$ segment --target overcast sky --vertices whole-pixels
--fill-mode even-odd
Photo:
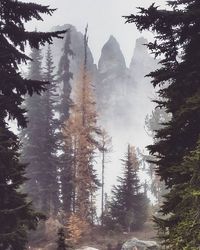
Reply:
[[[136,7],[141,6],[149,6],[152,2],[156,2],[159,5],[164,6],[163,0],[93,0],[31,0],[33,2],[45,5],[49,5],[53,8],[57,8],[57,10],[52,17],[44,15],[44,22],[33,22],[28,24],[29,29],[48,30],[57,25],[70,24],[75,25],[78,31],[84,32],[84,28],[88,22],[89,28],[89,45],[93,53],[96,63],[99,58],[102,46],[108,39],[110,35],[114,35],[119,42],[128,65],[132,56],[136,38],[142,35],[137,30],[134,24],[124,24],[125,20],[122,16],[131,14],[132,13],[136,13]],[[147,38],[151,38],[151,34],[144,34]],[[31,2],[28,0],[22,0],[25,2]]]

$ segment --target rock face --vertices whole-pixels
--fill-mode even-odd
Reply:
[[[115,37],[111,36],[110,36],[109,40],[106,42],[102,49],[102,51],[101,56],[99,60],[98,67],[99,73],[103,74],[107,74],[113,72],[119,75],[124,74],[124,72],[126,69],[126,65],[124,57],[120,48],[120,46]]]
[[[159,248],[158,244],[154,241],[145,241],[139,240],[136,238],[132,238],[134,239],[131,239],[124,243],[122,247],[122,250],[159,250]]]
[[[97,104],[101,115],[101,119],[106,120],[104,121],[111,120],[115,120],[119,118],[119,116],[121,121],[121,113],[124,114],[128,92],[131,90],[128,87],[129,82],[128,79],[128,70],[126,66],[125,60],[119,44],[116,39],[111,35],[109,39],[105,44],[102,49],[100,58],[98,64],[98,80],[95,85],[97,96]]]
[[[109,121],[109,126],[112,127],[112,122],[114,123],[114,127],[118,126],[117,131],[124,129],[124,121],[136,130],[143,126],[145,117],[146,114],[151,112],[153,106],[150,101],[150,98],[154,97],[154,89],[149,78],[145,78],[145,75],[156,69],[158,62],[153,57],[149,55],[147,47],[143,45],[149,42],[143,37],[137,39],[132,59],[129,67],[126,66],[126,63],[118,41],[112,36],[110,37],[103,47],[101,52],[101,56],[98,63],[97,72],[97,82],[95,82],[95,87],[97,95],[97,99],[98,111],[99,111],[101,120],[105,121],[106,125]]]
[[[148,43],[148,40],[143,37],[141,37],[136,40],[136,42],[134,52],[132,58],[129,69],[131,74],[137,81],[138,84],[141,80],[147,79],[145,80],[149,81],[148,78],[144,78],[145,76],[146,75],[157,68],[158,61],[153,58],[153,57],[149,55],[147,47],[144,45]]]

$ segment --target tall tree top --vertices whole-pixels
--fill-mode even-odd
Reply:
[[[46,56],[46,64],[44,70],[45,68],[45,74],[44,72],[45,79],[52,83],[52,82],[56,81],[54,80],[55,76],[54,72],[55,68],[53,61],[52,50],[51,52],[51,47],[52,46],[48,45]]]
[[[32,95],[34,92],[39,93],[43,90],[46,83],[34,80],[28,80],[22,77],[20,73],[19,64],[24,63],[31,59],[25,53],[25,48],[27,44],[32,48],[38,49],[40,45],[44,45],[45,42],[52,43],[54,37],[61,38],[66,31],[50,32],[45,33],[33,31],[33,32],[26,31],[24,26],[26,22],[36,19],[37,20],[43,20],[41,15],[44,14],[52,15],[55,9],[50,9],[49,7],[31,3],[25,3],[20,1],[6,0],[1,0],[0,3],[0,65],[1,85],[0,89],[2,101],[2,105],[0,107],[0,113],[4,115],[3,119],[7,116],[12,119],[16,119],[19,126],[26,127],[26,121],[24,118],[24,114],[25,110],[21,109],[21,105],[24,99],[23,96],[27,94]]]
[[[155,71],[149,74],[153,78],[152,83],[156,86],[161,86],[159,93],[160,100],[156,101],[160,106],[166,108],[166,112],[171,114],[171,118],[163,128],[156,132],[156,140],[154,144],[148,147],[151,153],[156,156],[157,172],[165,182],[169,193],[165,196],[165,200],[161,208],[164,219],[156,218],[157,225],[162,230],[163,234],[161,238],[167,249],[196,249],[199,245],[198,237],[193,234],[200,230],[193,220],[197,218],[194,214],[188,219],[188,215],[199,206],[193,200],[193,193],[188,194],[188,189],[191,190],[191,184],[196,171],[194,163],[187,162],[186,170],[183,166],[187,157],[190,157],[190,153],[196,150],[198,146],[200,131],[200,70],[200,52],[199,48],[200,42],[200,4],[199,0],[176,0],[172,1],[167,1],[168,7],[165,11],[152,4],[148,9],[140,8],[140,13],[126,17],[128,22],[134,22],[140,30],[149,30],[155,32],[155,42],[147,44],[155,56],[162,56],[160,61],[161,67]],[[187,242],[192,242],[189,247]],[[184,197],[187,192],[187,198]],[[195,188],[199,188],[197,184]]]
[[[22,77],[18,64],[27,63],[30,59],[25,53],[25,47],[29,44],[31,48],[38,49],[40,45],[44,45],[45,42],[52,43],[53,36],[59,38],[66,31],[54,32],[50,33],[32,32],[26,31],[24,25],[27,21],[35,20],[42,20],[41,15],[45,13],[51,15],[54,10],[48,7],[35,4],[11,0],[0,0],[0,75],[1,77],[0,90],[0,167],[1,165],[0,178],[1,185],[0,192],[0,219],[1,223],[0,232],[0,249],[17,249],[26,250],[28,238],[27,233],[28,230],[35,229],[42,216],[34,211],[30,202],[27,202],[27,195],[23,193],[20,188],[26,179],[24,175],[26,171],[26,165],[19,162],[19,141],[17,136],[8,128],[7,119],[17,120],[18,126],[25,127],[27,123],[25,115],[26,110],[22,106],[25,96],[35,93],[41,93],[46,83],[38,80],[28,80]]]

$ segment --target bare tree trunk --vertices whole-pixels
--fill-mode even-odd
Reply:
[[[102,218],[101,219],[101,224],[103,227],[104,212],[104,178],[105,162],[105,151],[103,151],[102,154],[102,195],[101,199],[102,197],[101,204],[101,214]]]

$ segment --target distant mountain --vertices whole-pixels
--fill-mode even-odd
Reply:
[[[148,50],[146,46],[144,45],[148,43],[148,40],[143,37],[141,37],[136,40],[136,43],[132,59],[129,67],[131,75],[135,78],[138,83],[139,83],[139,80],[144,80],[145,75],[146,75],[157,67],[157,60],[154,59],[148,52]]]
[[[126,66],[125,60],[121,50],[119,44],[116,39],[111,35],[109,39],[105,44],[102,49],[100,58],[98,64],[98,81],[96,85],[97,99],[97,103],[102,117],[101,118],[105,120],[110,119],[114,120],[121,116],[124,112],[125,106],[127,106],[127,96],[129,91],[128,84],[129,86],[128,70]]]
[[[120,48],[120,46],[116,39],[111,35],[109,39],[105,44],[102,49],[101,56],[99,60],[98,66],[98,70],[100,74],[109,74],[113,72],[118,74],[119,77],[124,74],[126,70],[126,66],[125,59]]]
[[[124,127],[124,122],[132,127],[139,127],[141,122],[144,122],[144,115],[151,111],[153,105],[150,102],[150,98],[154,97],[154,90],[149,78],[145,78],[145,75],[157,68],[157,62],[148,52],[147,47],[143,45],[149,41],[142,37],[136,40],[136,44],[130,66],[131,67],[127,68],[124,57],[119,44],[115,38],[111,36],[102,49],[98,65],[98,82],[96,87],[98,104],[102,120],[105,122],[109,122],[113,121],[114,126],[119,128]]]
[[[126,130],[126,132],[134,130],[135,137],[137,138],[138,134],[144,133],[144,120],[147,113],[150,113],[153,107],[151,100],[154,97],[155,93],[149,78],[145,78],[145,75],[158,67],[158,62],[149,54],[145,44],[148,43],[146,39],[142,37],[137,39],[131,62],[129,67],[127,67],[124,56],[122,52],[119,44],[115,37],[111,36],[102,48],[101,55],[98,62],[98,65],[95,65],[91,50],[88,47],[88,69],[92,82],[94,86],[97,99],[97,104],[100,120],[103,125],[117,131],[121,131]],[[79,76],[81,68],[83,64],[84,54],[83,40],[84,38],[81,32],[77,31],[75,27],[69,24],[61,26],[57,26],[52,29],[53,30],[71,29],[71,47],[74,53],[74,57],[71,61],[71,70],[75,77],[71,81],[72,89]],[[52,47],[55,65],[58,65],[63,52],[63,48],[65,39],[61,40],[56,39]]]
[[[132,80],[133,78],[135,83],[134,98],[134,103],[133,110],[137,117],[133,123],[136,128],[142,128],[144,131],[144,121],[146,114],[150,113],[153,108],[154,104],[153,106],[152,99],[156,98],[155,90],[152,84],[150,83],[151,79],[150,77],[146,77],[146,75],[158,68],[158,60],[156,60],[150,55],[146,46],[144,45],[148,43],[148,40],[143,37],[141,37],[136,40],[134,51],[131,62],[129,68],[129,72]]]

